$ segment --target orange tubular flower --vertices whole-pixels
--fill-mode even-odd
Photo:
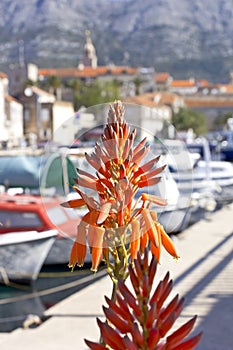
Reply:
[[[93,232],[92,251],[92,266],[91,270],[95,272],[96,272],[100,263],[102,258],[103,240],[105,229],[102,227],[100,227],[96,226],[98,227],[93,227],[94,232]]]
[[[137,254],[140,248],[140,224],[138,220],[133,219],[131,223],[132,231],[130,245],[130,251],[131,259],[132,261],[137,258]]]
[[[144,208],[141,212],[141,214],[144,220],[147,233],[151,242],[153,243],[155,247],[158,247],[159,244],[158,239],[158,234],[157,229],[153,220],[151,216],[150,211],[149,209]]]
[[[95,176],[77,168],[78,176],[74,188],[81,198],[72,200],[62,205],[74,208],[86,205],[88,212],[84,220],[88,226],[87,231],[87,240],[92,254],[93,270],[97,269],[102,257],[104,248],[106,257],[112,255],[114,265],[107,259],[108,271],[112,270],[112,276],[117,280],[119,272],[123,279],[127,277],[128,256],[133,260],[139,250],[143,252],[150,240],[152,247],[152,252],[159,259],[162,244],[172,256],[177,258],[178,255],[164,231],[158,224],[156,219],[150,212],[149,207],[151,203],[162,206],[166,205],[166,201],[159,197],[143,193],[139,198],[142,206],[135,208],[135,197],[140,188],[157,185],[161,178],[159,175],[163,172],[165,166],[156,167],[160,157],[154,158],[143,164],[144,157],[149,153],[150,147],[145,138],[135,146],[136,129],[131,130],[124,118],[124,109],[121,102],[117,101],[109,108],[107,122],[100,140],[95,146],[91,154],[85,154],[86,160],[95,169]],[[81,265],[84,260],[84,244],[80,244],[79,239],[81,229],[78,229],[77,239],[71,253],[70,266]],[[95,190],[95,197],[88,196],[79,187]],[[98,246],[94,246],[94,242],[98,242]],[[108,255],[105,250],[109,250]]]
[[[69,265],[73,270],[76,265],[83,266],[86,254],[87,242],[92,256],[92,271],[96,272],[103,258],[107,265],[107,271],[113,282],[112,296],[111,300],[106,298],[108,306],[103,308],[107,322],[97,321],[101,334],[100,343],[86,340],[86,344],[93,350],[109,349],[120,350],[126,349],[133,350],[141,349],[156,350],[191,350],[200,342],[201,333],[187,339],[195,323],[196,317],[187,322],[175,331],[171,332],[174,323],[180,314],[184,301],[177,295],[167,304],[167,300],[172,292],[173,283],[168,272],[154,290],[154,279],[161,253],[162,246],[175,259],[180,258],[171,239],[158,221],[156,212],[151,210],[151,205],[166,206],[166,200],[150,194],[145,193],[138,195],[142,188],[156,185],[160,180],[165,166],[156,167],[160,157],[156,157],[144,163],[143,162],[150,149],[145,138],[135,146],[136,130],[131,130],[129,126],[124,119],[124,110],[122,104],[118,101],[109,109],[107,123],[104,128],[100,141],[96,143],[93,151],[90,155],[86,154],[86,160],[94,168],[95,176],[77,168],[78,175],[74,189],[79,195],[79,199],[73,199],[61,205],[67,207],[78,208],[85,204],[87,211],[77,228],[77,236],[71,252]],[[133,288],[129,289],[125,282],[128,275]],[[87,193],[95,192],[93,196],[85,193],[83,188],[88,189]]]
[[[149,240],[147,232],[146,232],[142,234],[140,238],[140,252],[143,253],[145,249],[148,245]]]
[[[160,197],[153,195],[144,193],[141,195],[142,201],[148,201],[161,206],[165,206],[167,205],[167,201],[163,199]]]
[[[63,206],[69,208],[78,208],[83,206],[87,204],[86,203],[84,199],[80,198],[81,199],[76,199],[70,200],[66,202],[61,204]]]
[[[171,239],[167,234],[164,229],[162,225],[158,223],[156,223],[156,226],[158,230],[161,237],[161,240],[164,247],[170,255],[171,255],[176,259],[180,258],[173,243]]]
[[[152,242],[150,246],[152,254],[154,255],[158,263],[160,262],[161,250],[161,237],[159,234],[158,237],[159,243],[157,248]]]
[[[86,254],[86,226],[82,221],[77,228],[77,236],[75,241],[73,245],[70,257],[69,266],[69,268],[70,266],[73,270],[76,264],[81,267],[82,266],[84,265],[84,261]]]

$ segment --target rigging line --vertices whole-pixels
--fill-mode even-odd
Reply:
[[[71,271],[61,272],[41,272],[39,273],[37,278],[53,278],[70,276],[72,277],[76,275],[81,275],[86,273],[86,270],[82,270],[74,272],[71,275]],[[12,282],[10,280],[8,276],[9,275],[15,275],[16,277],[19,275],[23,278],[33,279],[33,275],[29,273],[23,273],[23,274],[19,272],[11,270],[6,271],[4,268],[0,267],[0,274],[5,285],[11,285]]]
[[[93,275],[82,278],[76,281],[71,282],[57,287],[55,287],[40,291],[36,291],[27,295],[23,295],[16,297],[9,298],[0,300],[0,305],[3,305],[8,303],[21,301],[33,298],[34,297],[39,297],[44,296],[58,292],[86,283],[92,280],[93,281],[104,276],[106,273],[105,269],[101,271],[99,271],[97,275],[93,277]]]
[[[43,279],[47,278],[48,279],[64,277],[68,277],[73,278],[74,276],[78,276],[86,274],[86,270],[81,270],[79,271],[75,271],[71,273],[72,272],[41,272],[38,276],[38,278]],[[10,281],[7,275],[7,279],[3,278],[4,285],[20,290],[26,291],[30,291],[32,288],[30,285],[26,286],[22,284]],[[24,277],[31,277],[31,275],[27,274],[28,275],[24,275]],[[1,273],[1,269],[0,271]]]
[[[86,271],[84,270],[81,270],[74,272],[69,271],[65,272],[40,272],[38,276],[40,278],[51,278],[64,277],[68,277],[66,276],[72,277],[76,275],[78,276],[81,275],[86,274]]]

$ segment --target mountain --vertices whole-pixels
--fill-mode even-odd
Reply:
[[[158,71],[167,70],[179,78],[186,78],[194,75],[200,78],[207,78],[213,81],[223,81],[228,79],[229,71],[233,70],[233,0],[144,0],[30,0],[1,0],[0,5],[0,71],[10,64],[18,61],[20,51],[20,57],[25,56],[25,60],[36,63],[41,67],[62,66],[76,66],[82,59],[86,28],[91,31],[91,36],[97,52],[99,65],[105,65],[113,63],[117,65],[146,66],[153,66]]]

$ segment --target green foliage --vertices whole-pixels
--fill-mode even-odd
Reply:
[[[42,89],[44,89],[50,92],[51,93],[55,93],[55,91],[59,88],[63,86],[62,81],[59,77],[55,76],[51,76],[49,77],[43,81],[39,81],[37,85]]]
[[[79,93],[81,90],[83,84],[81,80],[79,79],[73,79],[69,80],[66,84],[66,86],[74,90],[75,93]]]
[[[95,81],[87,83],[81,83],[79,87],[75,90],[75,107],[78,108],[82,106],[89,107],[98,104],[110,102],[119,99],[119,87],[120,83],[116,80],[103,82],[96,80]]]
[[[116,80],[108,81],[101,82],[97,80],[83,81],[80,79],[72,79],[68,81],[63,81],[56,76],[52,76],[43,82],[40,82],[39,86],[43,89],[45,89],[53,93],[59,88],[65,87],[70,88],[74,91],[74,108],[78,109],[82,106],[88,107],[103,103],[111,102],[119,98],[120,94],[120,88],[121,82]]]
[[[26,88],[26,86],[34,86],[37,84],[35,82],[30,79],[27,79],[24,84]]]
[[[133,81],[134,85],[135,83],[136,95],[139,95],[140,93],[140,88],[141,86],[144,82],[144,80],[139,77],[136,77]]]
[[[48,85],[54,89],[55,90],[59,87],[61,86],[61,79],[56,76],[52,76],[48,78]]]
[[[178,113],[175,113],[172,120],[173,124],[177,130],[187,130],[190,128],[192,128],[195,134],[200,135],[205,134],[207,130],[205,115],[199,112],[186,108],[181,108]]]
[[[223,113],[222,113],[216,118],[214,122],[216,129],[222,129],[226,126],[228,118],[232,118],[232,111],[228,111]]]

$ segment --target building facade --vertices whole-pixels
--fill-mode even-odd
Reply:
[[[21,145],[23,141],[23,107],[21,103],[16,99],[9,95],[8,89],[9,87],[9,81],[8,76],[4,73],[0,72],[0,148],[16,147]]]

